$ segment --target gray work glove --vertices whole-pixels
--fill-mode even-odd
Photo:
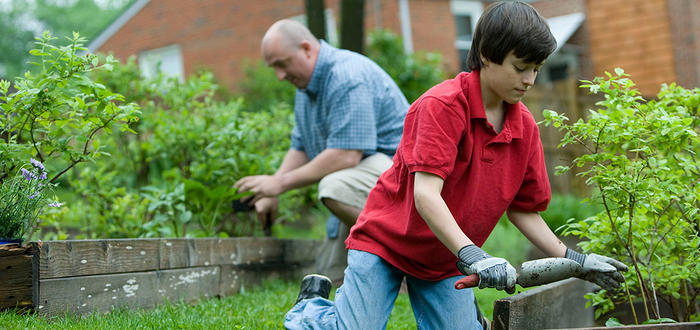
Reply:
[[[492,257],[474,244],[470,244],[463,247],[459,250],[458,255],[457,267],[463,274],[467,275],[478,274],[480,279],[479,288],[483,288],[487,287],[505,291],[511,294],[515,292],[516,276],[516,270],[508,261],[502,258]]]
[[[583,268],[583,272],[580,278],[596,284],[608,291],[619,288],[625,277],[619,271],[627,271],[628,267],[623,263],[617,260],[608,257],[595,254],[582,254],[567,248],[565,257],[578,262]]]

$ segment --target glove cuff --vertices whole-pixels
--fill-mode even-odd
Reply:
[[[474,244],[470,244],[461,248],[458,253],[459,260],[463,262],[468,266],[482,259],[491,258],[491,256],[485,252],[480,248]]]
[[[565,258],[567,258],[575,261],[581,265],[583,266],[583,264],[586,258],[586,255],[575,251],[569,248],[568,247],[565,254]]]

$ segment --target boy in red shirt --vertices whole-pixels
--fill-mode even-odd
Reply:
[[[418,326],[431,329],[480,328],[472,290],[454,290],[453,284],[464,275],[480,274],[479,288],[489,287],[515,292],[516,270],[507,260],[491,256],[480,249],[503,213],[536,246],[550,256],[572,258],[583,265],[586,279],[607,288],[618,287],[623,278],[619,272],[628,268],[614,259],[596,255],[583,255],[567,248],[551,231],[538,213],[546,209],[551,197],[538,128],[532,115],[519,100],[534,83],[539,68],[555,48],[556,43],[545,21],[530,5],[520,2],[499,2],[488,7],[478,22],[467,63],[472,73],[465,72],[430,89],[411,106],[405,120],[403,136],[394,159],[394,165],[380,177],[346,242],[349,252],[344,284],[337,290],[335,304],[327,299],[331,283],[321,275],[305,276],[297,305],[286,315],[285,327],[369,329],[385,328],[402,280],[406,278],[409,295]]]

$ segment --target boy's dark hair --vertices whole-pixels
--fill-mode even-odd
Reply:
[[[530,5],[522,2],[495,2],[486,9],[478,21],[467,60],[467,66],[472,70],[480,70],[483,64],[480,58],[480,54],[489,61],[500,65],[510,51],[514,50],[514,55],[530,63],[541,63],[556,49],[556,42],[544,18]]]

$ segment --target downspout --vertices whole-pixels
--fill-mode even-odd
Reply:
[[[401,30],[404,48],[404,52],[407,54],[412,54],[413,52],[412,36],[411,29],[411,24],[409,6],[408,0],[399,0],[399,14],[401,26]]]

